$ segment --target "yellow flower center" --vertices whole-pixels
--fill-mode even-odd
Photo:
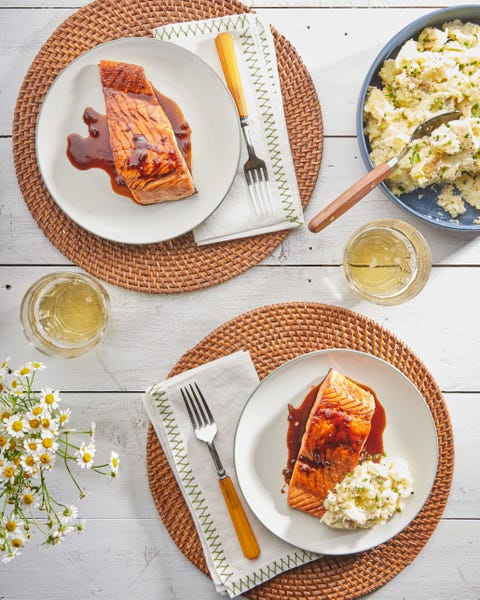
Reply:
[[[16,445],[16,440],[14,439],[13,438],[10,442],[10,447],[9,445],[10,450],[11,450],[15,449],[17,444]]]
[[[53,443],[53,440],[50,438],[46,438],[42,440],[42,446],[47,449],[52,447]]]
[[[0,436],[0,447],[1,447],[5,446],[8,440],[7,439],[5,436]]]
[[[118,464],[118,459],[114,457],[113,459],[112,457],[112,466],[115,468],[117,468],[119,463]]]
[[[7,531],[11,532],[15,531],[15,530],[17,526],[15,521],[14,521],[11,520],[6,522],[5,527]]]
[[[40,406],[35,406],[32,411],[33,415],[37,416],[41,414],[42,410],[42,407]]]
[[[50,404],[49,405],[54,403],[55,399],[54,395],[51,393],[47,393],[45,396],[45,400],[46,404]]]
[[[35,465],[35,458],[32,456],[27,456],[27,457],[25,460],[25,464],[30,467]]]
[[[35,451],[37,448],[37,443],[33,441],[32,441],[28,443],[28,446],[30,450]]]
[[[19,548],[23,546],[23,541],[19,538],[13,538],[11,541],[11,545],[16,548]]]
[[[87,452],[83,454],[83,458],[82,456],[84,462],[87,463],[91,462],[92,458],[91,454],[88,452]]]
[[[3,411],[0,415],[0,420],[8,419],[11,416],[9,412],[7,411]]]
[[[13,467],[9,466],[7,466],[4,470],[4,475],[6,478],[10,478],[13,477],[15,472]]]
[[[42,426],[42,427],[47,428],[51,427],[50,426],[50,420],[47,418],[43,418],[41,422]]]
[[[42,462],[42,464],[49,464],[51,460],[51,456],[47,453],[44,453],[40,455],[40,462]]]
[[[1,364],[0,368],[2,368],[2,369],[6,367],[8,365],[8,361],[6,360],[4,360]]]
[[[40,368],[40,363],[38,362],[32,362],[32,364],[33,368],[37,369]]]
[[[62,413],[64,414],[61,414],[60,419],[59,418],[60,422],[60,423],[64,423],[67,420],[68,416],[66,413]]]
[[[20,464],[20,456],[16,456],[13,460],[14,465],[17,466]]]
[[[29,505],[33,503],[34,499],[32,495],[33,494],[27,493],[25,495],[24,493],[23,500],[24,504]]]
[[[19,372],[21,376],[29,374],[30,370],[28,367],[26,367],[22,368]]]
[[[12,422],[12,428],[15,432],[19,432],[23,430],[23,425],[22,421],[17,421],[19,420]]]
[[[2,383],[0,381],[0,392],[2,392],[4,388]]]
[[[16,388],[18,384],[19,383],[15,380],[12,380],[11,385],[12,388]]]
[[[32,419],[28,421],[30,422],[29,423],[30,427],[34,429],[39,427],[40,425],[40,420],[38,419]]]

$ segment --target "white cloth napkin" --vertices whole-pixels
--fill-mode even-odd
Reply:
[[[243,501],[244,506],[261,550],[260,556],[254,560],[245,559],[240,547],[219,486],[215,468],[206,445],[196,438],[179,390],[183,386],[196,381],[207,400],[218,427],[215,443],[227,473],[232,479],[236,488],[240,492],[233,464],[233,450],[235,429],[244,405],[259,380],[249,353],[241,351],[208,363],[150,387],[143,396],[145,408],[153,425],[191,513],[200,538],[208,567],[217,590],[233,598],[284,571],[314,560],[318,555],[301,550],[282,541],[267,530],[254,516]]]
[[[226,30],[232,34],[249,113],[249,123],[256,152],[266,163],[272,195],[276,210],[273,216],[260,222],[254,211],[243,171],[243,165],[247,158],[246,148],[242,138],[242,154],[237,174],[228,195],[214,213],[193,231],[196,244],[201,245],[293,228],[303,223],[303,214],[285,121],[273,39],[269,26],[264,26],[256,16],[251,14],[240,14],[205,20],[171,24],[154,29],[153,33],[156,38],[178,44],[195,53],[214,69],[224,82],[224,77],[214,42],[215,37]]]

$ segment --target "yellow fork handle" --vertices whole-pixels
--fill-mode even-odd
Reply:
[[[240,118],[244,118],[248,117],[248,111],[240,76],[232,37],[228,32],[224,32],[215,37],[215,43],[225,77],[226,82],[235,102]]]
[[[244,555],[249,559],[254,559],[259,556],[260,550],[254,534],[231,478],[228,476],[219,480],[219,484],[222,492],[239,541]]]

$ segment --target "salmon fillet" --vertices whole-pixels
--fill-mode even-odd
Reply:
[[[99,65],[105,101],[109,136],[116,170],[131,192],[135,200],[141,204],[149,204],[185,198],[195,193],[194,183],[184,157],[178,146],[172,126],[163,109],[159,103],[142,67],[132,64],[102,60]]]
[[[290,507],[321,517],[324,513],[323,503],[329,491],[333,489],[336,483],[342,481],[348,472],[353,470],[358,462],[360,453],[370,432],[371,422],[375,409],[375,401],[373,395],[337,371],[330,369],[325,379],[321,384],[308,419],[298,455],[289,485],[288,502]]]

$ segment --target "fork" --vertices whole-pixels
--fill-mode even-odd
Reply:
[[[258,219],[264,219],[276,213],[275,206],[271,194],[268,174],[265,161],[256,156],[249,127],[248,116],[248,111],[235,53],[232,36],[227,32],[222,32],[215,39],[215,43],[227,84],[236,105],[240,120],[241,127],[248,153],[248,158],[243,168],[250,195]]]
[[[259,556],[260,550],[254,534],[239,498],[231,478],[227,475],[214,444],[214,438],[217,432],[217,426],[206,401],[197,383],[180,388],[181,393],[196,436],[200,440],[206,443],[216,468],[220,486],[241,547],[244,555],[249,559],[254,559]]]

